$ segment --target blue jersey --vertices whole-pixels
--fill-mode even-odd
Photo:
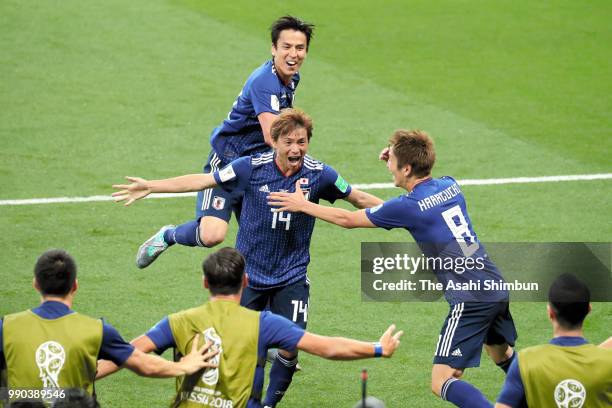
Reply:
[[[134,350],[133,346],[125,341],[114,327],[103,321],[103,333],[102,342],[98,358],[102,359],[109,360],[120,366],[124,364],[126,360],[130,357]],[[75,312],[62,303],[54,301],[46,301],[36,308],[32,309],[32,312],[45,319],[56,319]],[[0,320],[0,367],[3,367],[5,363],[3,351],[2,320]]]
[[[266,311],[260,313],[259,335],[258,342],[258,360],[265,362],[268,348],[280,348],[290,351],[296,351],[297,345],[306,332],[290,320]],[[174,337],[167,316],[150,329],[146,334],[156,346],[156,351],[160,353],[169,348],[176,347]],[[258,364],[255,370],[253,388],[253,394],[260,394],[263,387],[264,377],[264,368],[263,364]],[[258,401],[251,399],[248,404],[249,408],[262,407]]]
[[[295,184],[299,180],[304,193],[310,201],[317,203],[322,199],[333,202],[350,194],[351,188],[333,168],[315,160],[309,156],[305,156],[302,168],[294,175],[287,177],[281,173],[275,162],[275,153],[271,152],[257,156],[238,159],[219,171],[213,174],[219,186],[229,191],[244,191],[242,210],[236,244],[236,249],[242,253],[246,260],[246,271],[249,276],[249,285],[256,289],[262,289],[286,285],[296,282],[305,276],[310,259],[309,246],[315,222],[315,218],[303,213],[276,212],[268,205],[267,197],[270,192],[279,191],[295,191]]]
[[[258,119],[258,115],[265,112],[270,112],[278,115],[282,109],[291,108],[293,104],[295,90],[299,82],[299,72],[294,75],[289,85],[284,84],[277,74],[272,60],[265,63],[253,72],[248,79],[233,105],[232,109],[222,124],[213,130],[211,137],[211,144],[214,150],[221,159],[223,163],[227,163],[240,157],[264,152],[270,149],[265,143],[263,133]]]
[[[455,180],[449,176],[436,179],[428,179],[416,185],[412,192],[390,200],[379,206],[366,210],[366,215],[373,224],[386,229],[397,228],[405,228],[410,232],[426,257],[456,260],[470,258],[480,260],[470,265],[478,265],[473,268],[434,268],[434,272],[444,287],[445,296],[450,304],[474,301],[500,301],[508,298],[508,292],[504,290],[486,290],[485,280],[504,282],[500,272],[488,256],[484,247],[477,237],[468,214],[464,196]],[[473,281],[473,287],[464,286]],[[479,289],[470,289],[478,284]]]

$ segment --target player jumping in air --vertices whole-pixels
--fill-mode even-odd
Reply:
[[[275,151],[256,156],[239,158],[220,170],[211,173],[187,175],[169,179],[148,181],[143,179],[130,177],[131,184],[113,186],[120,190],[112,195],[119,201],[127,200],[127,205],[154,192],[181,192],[198,191],[217,186],[231,194],[244,193],[242,214],[235,247],[245,256],[249,283],[242,293],[241,305],[260,311],[268,307],[270,311],[285,317],[305,330],[308,315],[309,287],[307,268],[310,260],[309,249],[315,219],[306,214],[272,211],[266,202],[270,191],[290,191],[297,182],[301,187],[302,193],[315,203],[322,199],[333,202],[337,199],[345,199],[358,208],[372,207],[383,202],[379,198],[352,188],[334,169],[306,155],[312,133],[312,122],[309,116],[299,110],[286,109],[276,118],[270,130]],[[291,382],[297,361],[297,352],[280,350],[270,372],[270,383],[263,405],[273,407],[278,403]],[[180,240],[195,240],[196,227],[186,233],[177,229],[164,240],[164,249]]]
[[[427,134],[421,131],[398,130],[392,136],[389,147],[381,152],[381,159],[385,160],[396,186],[405,189],[407,193],[376,207],[353,212],[342,209],[322,206],[306,199],[298,183],[293,193],[275,192],[270,195],[270,204],[283,213],[292,212],[302,212],[346,228],[366,227],[403,228],[409,230],[426,257],[480,257],[484,263],[484,269],[466,270],[461,274],[451,270],[435,270],[438,280],[447,288],[450,281],[455,285],[488,279],[503,280],[499,271],[487,255],[484,247],[478,240],[467,212],[465,198],[456,181],[450,177],[432,178],[430,173],[435,161],[434,144]],[[488,291],[460,290],[452,288],[445,290],[445,297],[451,306],[439,336],[433,363],[431,388],[435,394],[459,407],[489,407],[490,404],[478,389],[460,378],[466,368],[479,366],[483,343],[491,359],[506,372],[514,357],[513,346],[517,335],[509,309],[508,291]]]
[[[270,151],[272,144],[270,133],[270,126],[281,110],[293,106],[294,95],[300,79],[299,70],[306,57],[314,26],[292,16],[284,16],[275,21],[271,26],[272,58],[255,70],[246,81],[226,119],[213,130],[210,139],[212,149],[203,170],[204,173],[213,173],[238,158]],[[176,226],[171,225],[163,227],[139,248],[135,264],[141,269],[150,265],[164,250],[171,237],[176,237],[176,243],[187,246],[213,247],[225,239],[233,210],[239,219],[242,196],[242,191],[229,192],[218,185],[198,192],[195,220]]]

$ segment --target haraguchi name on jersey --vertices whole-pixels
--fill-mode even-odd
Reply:
[[[429,196],[417,202],[421,211],[422,212],[437,205],[441,204],[447,201],[461,193],[458,184],[452,184],[451,186],[440,192]]]

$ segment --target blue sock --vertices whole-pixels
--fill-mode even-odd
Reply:
[[[277,403],[281,401],[292,380],[293,375],[296,369],[297,360],[297,356],[290,360],[285,359],[279,353],[274,362],[270,371],[270,380],[263,405],[266,406],[275,407]]]
[[[498,368],[499,367],[507,374],[510,367],[510,366],[514,360],[516,355],[516,353],[514,350],[513,353],[511,357],[504,361],[500,363],[497,363]]]
[[[164,239],[169,245],[173,245],[175,243],[186,246],[194,247],[195,246],[205,246],[200,242],[199,233],[199,220],[193,220],[177,226],[176,228],[167,230],[164,234]]]
[[[442,385],[441,395],[442,399],[448,401],[461,408],[493,408],[493,406],[476,387],[467,382],[454,378],[450,378]]]

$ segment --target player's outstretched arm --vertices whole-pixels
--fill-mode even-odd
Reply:
[[[208,361],[216,355],[219,351],[213,351],[207,352],[212,343],[208,342],[200,348],[197,347],[199,335],[194,338],[191,352],[185,356],[178,362],[172,362],[158,356],[146,354],[156,349],[155,345],[146,335],[141,335],[130,343],[136,347],[132,354],[121,367],[108,360],[99,360],[96,375],[96,379],[101,379],[125,367],[142,376],[164,378],[191,374],[203,368],[212,367],[216,367],[216,365]]]
[[[355,207],[361,209],[368,208],[372,208],[385,202],[381,199],[369,193],[353,188],[350,193],[345,199],[349,202]]]
[[[201,347],[198,347],[198,343],[199,335],[195,335],[191,351],[178,362],[172,362],[158,356],[147,354],[137,348],[134,351],[124,364],[125,367],[142,376],[162,378],[173,377],[192,374],[203,368],[216,367],[216,365],[208,361],[219,351],[207,351],[211,345],[210,341],[206,343]]]
[[[600,344],[599,347],[603,348],[612,349],[612,337],[609,337],[609,338]]]
[[[302,212],[336,225],[346,228],[350,228],[365,227],[372,228],[376,227],[367,217],[364,210],[354,211],[353,212],[343,209],[323,206],[306,200],[298,181],[296,184],[296,190],[294,193],[280,192],[272,192],[268,197],[268,204],[273,207],[279,207],[274,210],[277,211]]]
[[[395,325],[391,325],[381,337],[378,343],[372,343],[355,340],[347,338],[322,336],[306,332],[298,343],[296,348],[327,359],[340,360],[350,360],[377,357],[391,357],[400,344],[400,338],[404,331],[395,332],[396,328]]]
[[[116,202],[122,201],[126,201],[125,206],[130,205],[135,201],[143,198],[147,196],[151,193],[172,193],[195,192],[218,185],[210,172],[206,174],[194,174],[159,180],[148,180],[137,177],[125,177],[131,184],[116,184],[111,187],[118,190],[112,194]]]

